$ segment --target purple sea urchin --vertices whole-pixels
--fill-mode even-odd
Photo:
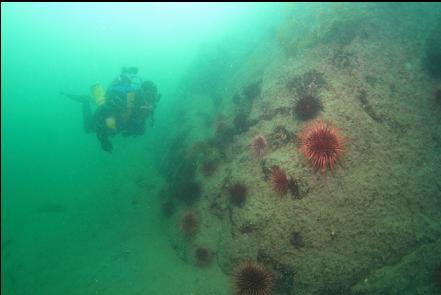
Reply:
[[[296,117],[300,120],[304,121],[309,120],[315,118],[320,111],[323,110],[322,104],[320,100],[316,97],[312,95],[308,94],[307,94],[305,95],[304,95],[299,99],[295,102],[294,112]]]
[[[268,271],[261,265],[257,263],[253,262],[246,262],[239,265],[234,271],[232,276],[233,282],[234,293],[237,295],[270,295],[273,287],[273,278],[272,274]]]

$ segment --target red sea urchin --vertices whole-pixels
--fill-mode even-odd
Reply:
[[[441,104],[441,84],[440,82],[436,90],[435,91],[435,97],[437,101],[437,102]]]
[[[323,174],[328,167],[332,170],[344,151],[344,138],[338,129],[330,124],[322,121],[315,121],[306,126],[299,137],[300,145],[301,145],[300,150],[303,154],[316,169],[320,168]]]
[[[182,231],[187,237],[194,236],[198,229],[199,225],[199,223],[198,219],[194,213],[190,211],[183,214],[180,225]]]
[[[235,183],[237,184],[234,184],[229,188],[230,198],[231,203],[235,205],[236,206],[241,207],[244,203],[246,200],[247,189],[246,186],[240,183]]]
[[[256,158],[260,157],[265,154],[267,147],[267,142],[266,138],[262,135],[257,135],[259,136],[256,136],[252,139],[251,148],[252,153]]]
[[[272,274],[259,264],[254,262],[245,262],[237,267],[234,271],[232,276],[233,282],[234,293],[237,295],[267,295],[271,294],[272,289],[273,285],[273,278]]]
[[[213,255],[212,251],[207,248],[202,246],[199,246],[195,248],[193,253],[195,262],[199,267],[206,267],[210,265],[212,261],[213,257]]]
[[[274,191],[281,194],[286,194],[288,190],[289,186],[289,180],[286,174],[280,167],[276,166],[274,166],[271,170],[271,180],[272,186]]]
[[[201,169],[202,173],[205,177],[211,177],[214,173],[217,167],[217,165],[214,161],[211,161],[203,163],[200,169]]]

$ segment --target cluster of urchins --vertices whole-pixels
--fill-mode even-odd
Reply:
[[[248,295],[269,295],[273,288],[273,277],[272,273],[264,268],[261,264],[250,261],[239,264],[234,270],[232,276],[233,286],[235,294]],[[181,221],[181,229],[186,236],[189,237],[194,236],[198,230],[199,224],[199,220],[194,212],[189,211],[183,214]],[[202,246],[196,246],[193,251],[193,256],[196,264],[201,267],[205,267],[210,265],[213,259],[214,254],[209,248]],[[244,197],[246,192],[244,191],[242,186],[238,185],[239,186],[233,186],[233,190],[239,190],[235,193]]]
[[[273,275],[261,265],[252,261],[248,261],[240,264],[234,269],[232,277],[234,290],[236,294],[250,294],[263,295],[270,294],[273,286]],[[199,220],[195,213],[190,211],[183,214],[181,221],[181,228],[185,235],[188,237],[194,236],[198,230],[199,224]],[[213,259],[214,253],[206,247],[202,246],[198,246],[194,248],[193,253],[194,259],[196,264],[201,267],[205,267],[210,265]]]
[[[233,291],[234,289],[235,294],[246,295],[267,295],[271,294],[274,285],[273,274],[262,265],[252,261],[247,261],[240,264],[233,270],[232,275]],[[189,237],[194,236],[198,230],[199,224],[198,218],[194,212],[189,211],[183,214],[181,221],[181,229],[186,236]],[[193,251],[193,256],[196,264],[201,267],[205,267],[210,265],[213,259],[214,253],[209,248],[202,246],[196,246]]]
[[[317,120],[308,122],[298,136],[299,150],[314,168],[319,169],[323,174],[328,168],[332,171],[340,158],[344,150],[344,138],[338,129],[331,124],[321,120]],[[235,294],[246,295],[268,295],[272,292],[274,281],[272,273],[259,263],[251,261],[246,261],[236,267],[233,271],[232,275],[233,287]],[[297,118],[303,121],[310,120],[314,118],[322,108],[321,102],[315,96],[307,95],[297,100],[293,111]],[[282,168],[275,166],[271,168],[270,178],[273,191],[284,196],[288,191],[290,182],[290,178]],[[190,211],[184,213],[181,220],[181,229],[186,236],[190,237],[195,235],[199,226],[199,220],[194,212]],[[245,203],[247,190],[243,184],[236,183],[229,186],[230,200],[233,205],[240,207]],[[254,158],[261,158],[267,153],[269,148],[267,140],[264,135],[258,135],[253,138],[250,146],[252,154]],[[202,246],[198,246],[194,248],[193,254],[196,264],[200,266],[207,266],[211,264],[214,255],[212,251],[206,247]],[[213,175],[216,165],[214,162],[204,163],[201,167],[203,174],[208,177]]]
[[[297,137],[299,146],[299,150],[315,169],[320,169],[323,174],[328,168],[332,171],[344,152],[345,138],[341,135],[340,130],[331,124],[322,120],[308,121]],[[307,94],[296,101],[293,112],[298,119],[305,121],[313,119],[323,108],[321,102],[317,97]],[[289,183],[289,179],[284,170],[279,167],[273,167],[271,173],[271,182],[274,191],[281,194],[287,194]],[[266,154],[268,147],[267,141],[264,135],[258,135],[253,138],[251,144],[251,151],[255,158],[259,158]]]

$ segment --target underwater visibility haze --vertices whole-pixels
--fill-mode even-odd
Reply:
[[[441,4],[435,3],[1,3],[1,292],[8,295],[139,294],[296,295],[441,294]]]

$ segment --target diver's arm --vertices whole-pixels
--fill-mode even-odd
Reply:
[[[64,92],[60,92],[60,96],[61,95],[65,96],[75,101],[80,102],[86,102],[90,100],[90,96],[88,95],[79,95],[66,93]]]

